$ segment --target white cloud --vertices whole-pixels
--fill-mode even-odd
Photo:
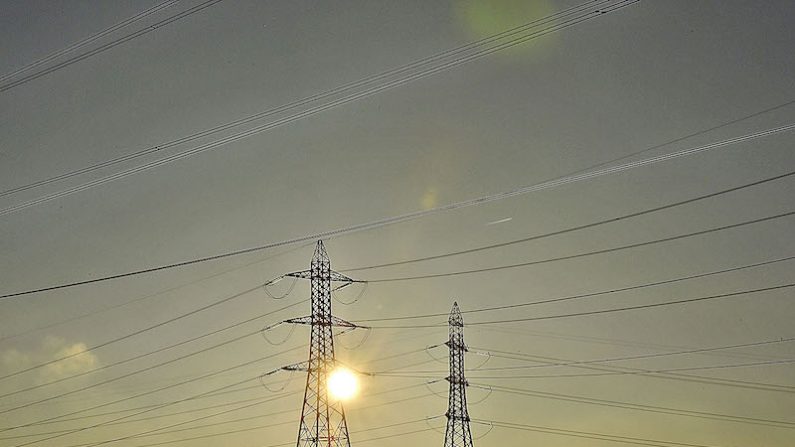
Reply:
[[[43,339],[38,347],[27,351],[23,351],[13,348],[3,351],[0,355],[0,363],[5,371],[10,372],[17,371],[65,357],[70,357],[31,371],[30,376],[33,383],[44,383],[84,372],[96,368],[99,363],[97,356],[91,352],[84,352],[87,348],[86,344],[81,342],[70,342],[60,337],[48,336]]]

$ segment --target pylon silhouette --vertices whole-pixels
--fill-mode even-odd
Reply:
[[[331,304],[332,282],[354,283],[359,282],[332,270],[329,258],[322,241],[318,241],[309,270],[290,273],[285,276],[311,280],[311,316],[286,320],[285,323],[303,324],[311,326],[311,336],[308,362],[289,366],[283,369],[298,371],[307,371],[307,377],[297,442],[297,447],[350,447],[349,434],[344,409],[341,401],[330,398],[327,386],[328,377],[337,366],[334,350],[333,327],[357,328],[358,326],[338,318],[332,315]]]
[[[444,447],[472,447],[473,445],[470,427],[470,419],[467,408],[466,391],[468,383],[465,377],[464,358],[468,349],[464,342],[464,322],[457,303],[454,302],[448,321],[449,327],[449,340],[445,343],[449,349],[449,376],[445,379],[449,382],[448,409],[446,414],[447,420]]]

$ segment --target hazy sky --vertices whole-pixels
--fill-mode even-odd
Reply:
[[[489,55],[323,111],[333,101],[441,66],[446,59],[125,162],[43,186],[0,196],[0,294],[111,275],[285,240],[536,184],[696,133],[700,134],[621,161],[641,159],[793,124],[795,104],[756,114],[795,100],[795,4],[790,1],[644,1]],[[396,68],[579,5],[569,0],[277,2],[226,0],[12,88],[2,87],[202,4],[199,0],[181,0],[72,52],[10,78],[4,76],[158,5],[160,1],[4,1],[0,5],[0,190],[6,191],[159,145]],[[0,397],[0,430],[73,413],[66,421],[0,431],[0,446],[74,446],[127,437],[238,407],[248,407],[164,430],[170,433],[100,444],[133,447],[147,445],[262,447],[295,441],[304,378],[296,374],[279,400],[256,403],[278,395],[247,378],[306,358],[307,328],[299,327],[283,345],[273,347],[255,331],[284,319],[308,314],[308,284],[300,283],[280,302],[255,287],[273,277],[308,267],[313,247],[304,243],[146,275],[0,300],[0,373],[7,374],[94,347],[254,288],[235,299],[70,359],[0,380],[3,395],[130,359],[296,303],[291,308],[173,348],[55,384]],[[795,341],[793,288],[622,312],[466,327],[465,339],[474,350],[494,352],[491,359],[472,353],[467,359],[469,382],[503,388],[469,388],[471,418],[549,428],[546,433],[497,427],[474,445],[532,445],[578,447],[618,445],[593,433],[686,445],[784,447],[795,443]],[[792,130],[628,171],[330,239],[325,243],[337,271],[435,255],[535,236],[666,205],[785,174],[795,169]],[[630,287],[795,256],[794,217],[783,217],[712,233],[608,253],[474,274],[370,284],[357,303],[355,287],[341,292],[334,313],[350,321],[448,312],[455,298],[464,311]],[[337,358],[364,371],[403,370],[405,377],[362,377],[362,393],[346,405],[353,445],[442,445],[444,424],[446,383],[422,384],[446,376],[445,349],[422,350],[446,340],[448,328],[374,329],[360,348],[357,333],[338,338]],[[417,276],[530,262],[662,239],[795,211],[795,179],[788,177],[665,210],[548,238],[460,256],[347,273],[364,280]],[[783,262],[580,300],[463,315],[467,323],[551,316],[689,299],[790,284],[795,261]],[[273,127],[229,144],[33,206],[26,204],[271,122]],[[109,424],[91,427],[165,403],[183,400],[239,381],[233,392],[177,403]],[[248,362],[246,366],[138,397],[133,396]],[[372,322],[374,326],[435,324],[447,319]],[[641,359],[552,367],[546,363],[586,362],[636,356]],[[237,341],[161,366],[155,365],[240,337]],[[757,345],[696,353],[662,354],[747,344]],[[90,388],[23,408],[16,407],[86,387]],[[291,334],[282,326],[269,335],[274,342]],[[487,433],[488,425],[472,424],[476,437]],[[560,18],[512,37],[547,29]],[[583,11],[622,3],[612,0]],[[287,280],[270,292],[285,293]],[[80,432],[42,440],[81,427]]]

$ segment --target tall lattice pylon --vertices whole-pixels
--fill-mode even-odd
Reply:
[[[330,261],[322,241],[318,241],[309,270],[290,273],[285,276],[311,280],[311,316],[286,320],[285,323],[305,324],[311,326],[311,336],[308,362],[285,368],[295,370],[305,370],[307,374],[306,384],[297,442],[297,447],[350,447],[349,433],[342,403],[331,398],[328,393],[327,384],[328,377],[336,367],[332,329],[336,326],[354,328],[358,326],[333,316],[331,306],[332,282],[352,283],[356,281],[331,269]]]
[[[453,305],[448,321],[449,325],[449,340],[445,343],[449,349],[449,375],[446,379],[449,383],[448,408],[446,415],[447,421],[444,447],[472,447],[473,445],[470,427],[470,419],[467,408],[466,391],[468,383],[465,377],[464,358],[468,349],[464,342],[464,321],[456,301]]]

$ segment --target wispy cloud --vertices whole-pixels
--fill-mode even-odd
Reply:
[[[10,372],[16,371],[64,357],[74,356],[45,366],[31,372],[32,382],[39,383],[48,382],[90,370],[96,367],[99,362],[97,356],[91,352],[86,352],[79,354],[88,348],[84,342],[70,342],[61,337],[51,336],[45,336],[38,347],[28,350],[20,350],[15,348],[7,349],[0,354],[0,362],[3,370]]]

